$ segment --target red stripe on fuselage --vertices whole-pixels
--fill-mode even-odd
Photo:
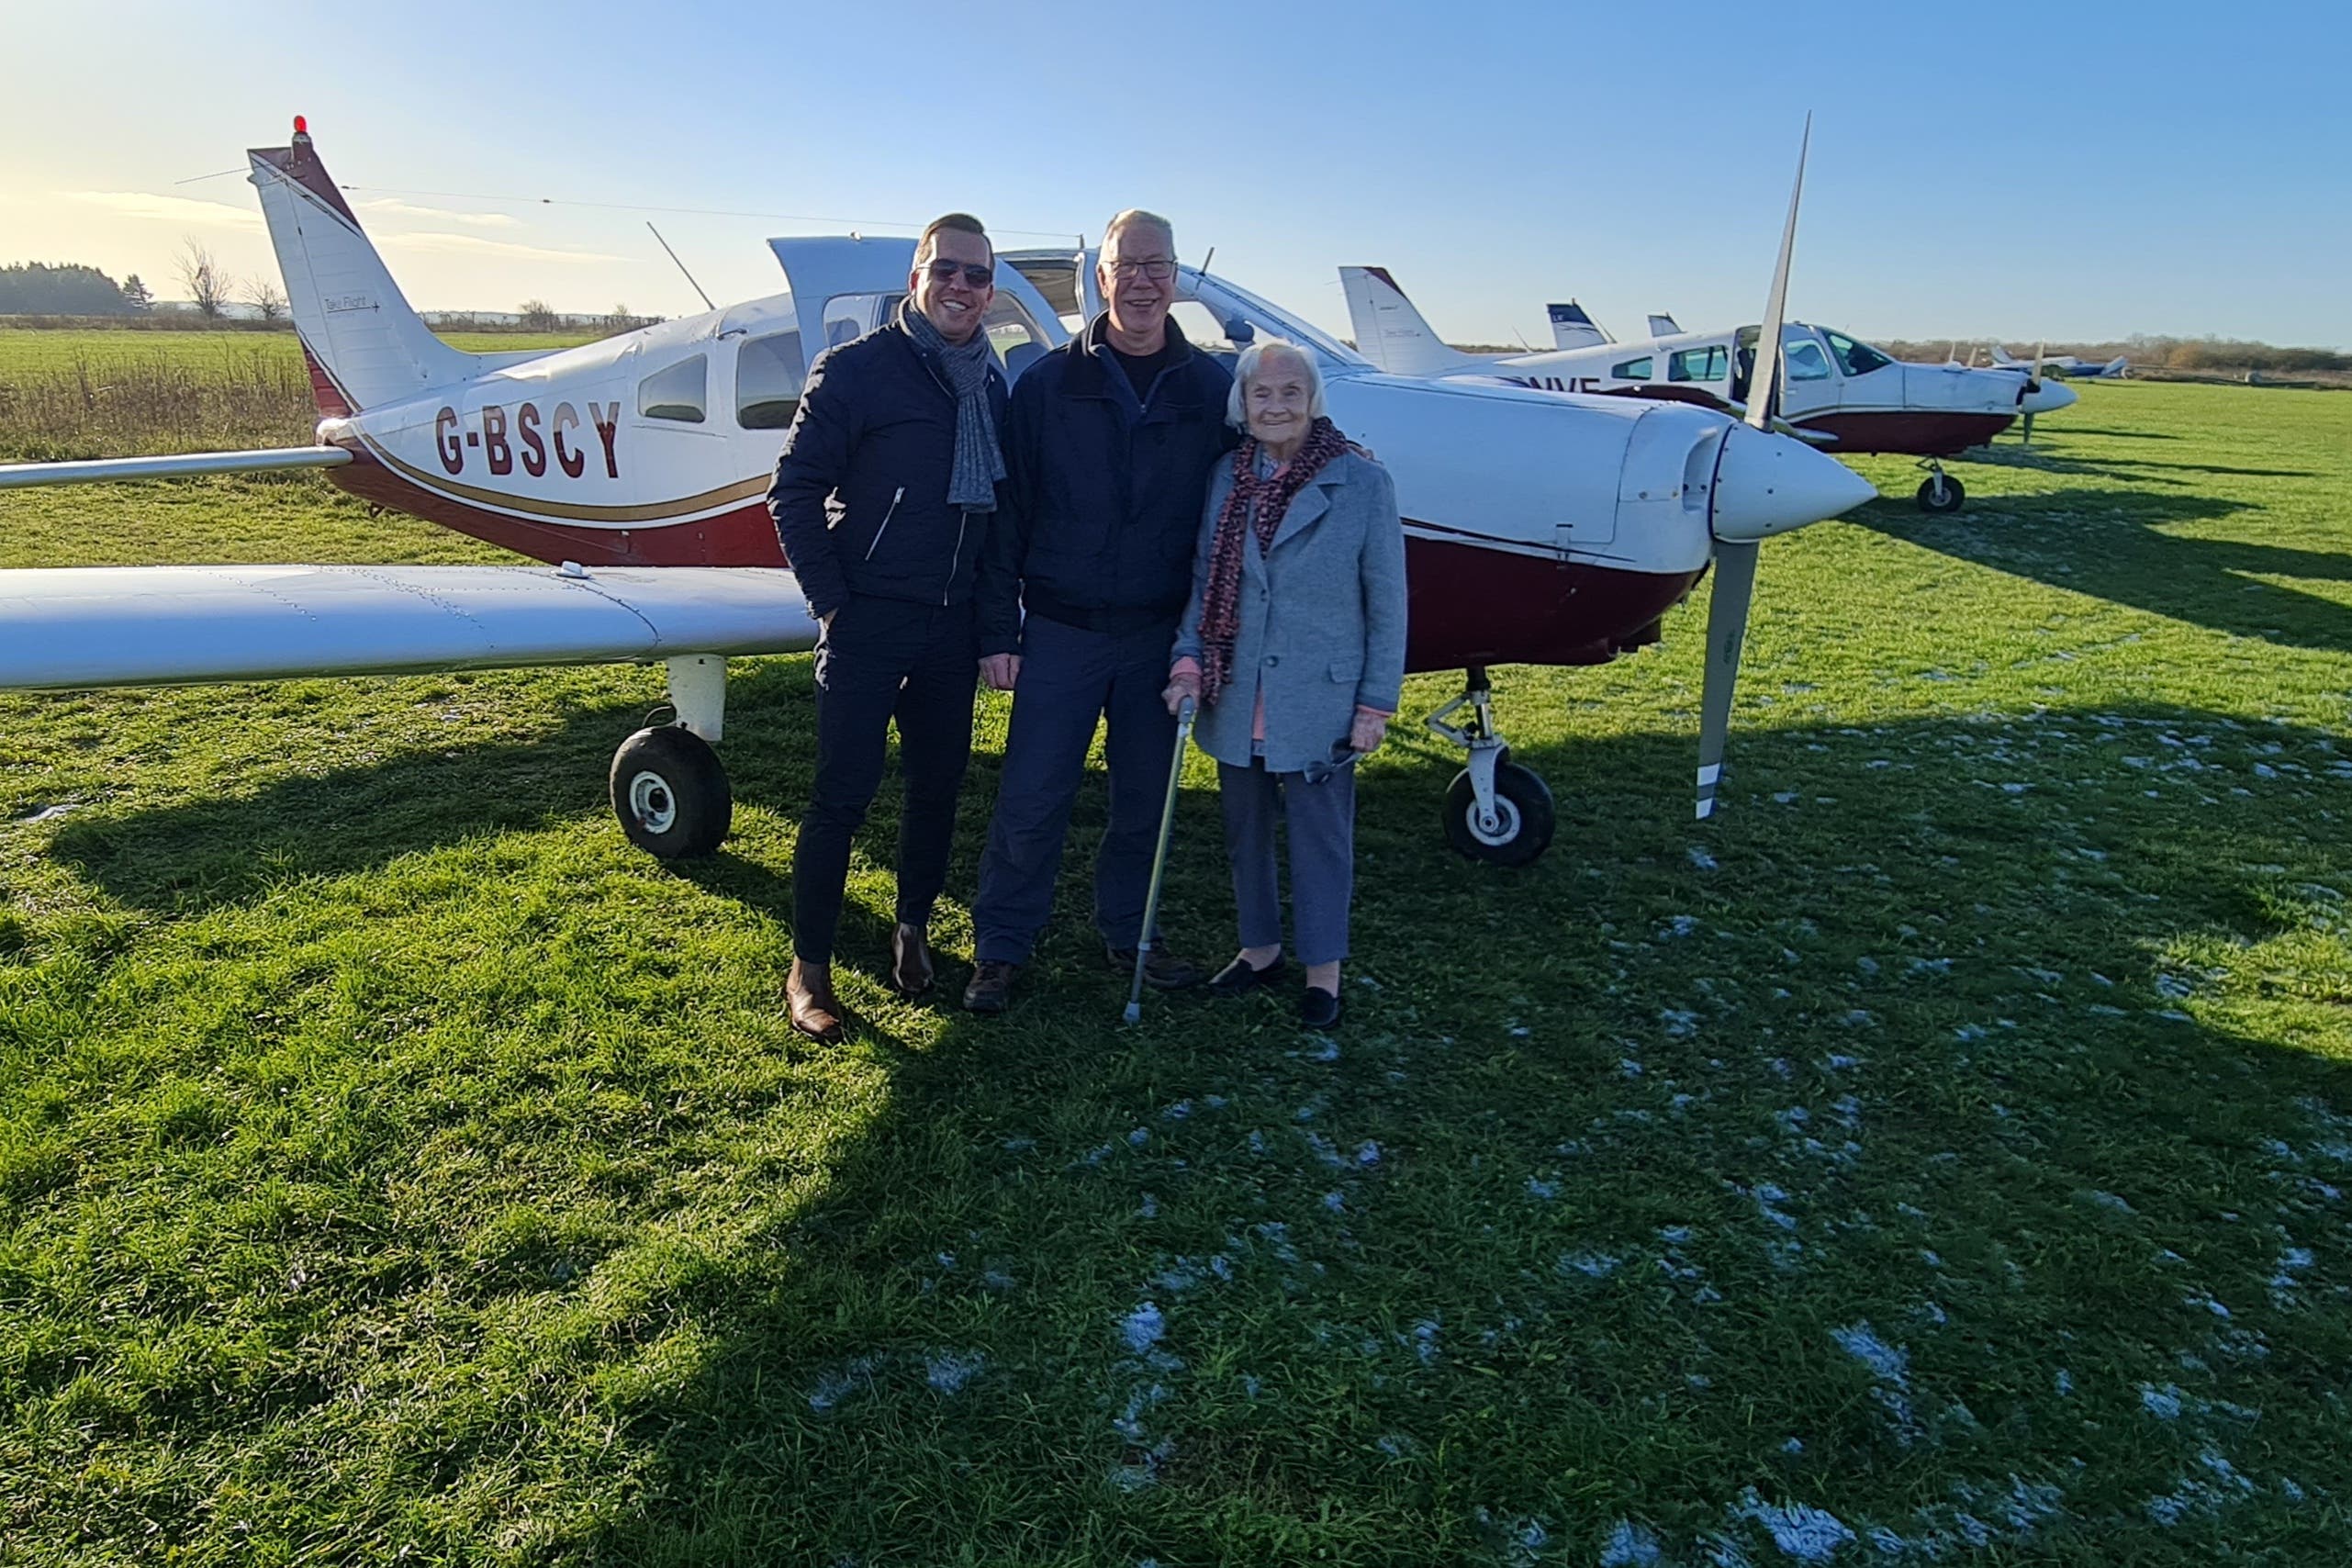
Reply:
[[[1835,445],[1824,449],[1836,454],[1870,453],[1945,458],[1989,441],[2013,422],[2013,414],[1941,410],[1886,409],[1882,410],[1828,410],[1792,420],[1796,427],[1834,436]]]
[[[1596,665],[1656,639],[1656,622],[1688,592],[1702,572],[1645,573],[1525,554],[1466,543],[1407,536],[1408,671],[1458,669],[1477,664]],[[694,521],[621,529],[565,526],[512,517],[437,495],[361,453],[328,477],[352,494],[547,563],[643,566],[789,566],[765,505],[749,505]]]

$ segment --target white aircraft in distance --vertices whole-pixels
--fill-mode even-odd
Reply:
[[[1834,330],[1791,322],[1783,326],[1780,428],[1830,452],[1897,454],[1920,457],[1931,476],[1916,492],[1919,507],[1932,513],[1957,510],[1966,488],[1943,471],[1942,460],[1988,441],[2017,418],[2055,410],[2078,401],[2073,391],[2013,370],[1973,370],[1958,365],[1910,365]],[[1340,267],[1359,351],[1392,374],[1458,381],[1495,381],[1559,393],[1607,395],[1689,403],[1740,413],[1745,410],[1758,328],[1682,333],[1670,316],[1651,316],[1652,337],[1633,342],[1596,341],[1543,353],[1490,357],[1467,355],[1445,344],[1383,267]]]
[[[2001,344],[1996,342],[1987,346],[1990,360],[1995,367],[2025,371],[2038,377],[2044,375],[2071,379],[2124,378],[2130,370],[2128,357],[2121,355],[2103,363],[2086,360],[2071,354],[2050,355],[2039,353],[2030,361],[2012,358]]]
[[[1577,301],[1547,304],[1546,312],[1552,330],[1555,349],[1565,350],[1612,343],[1618,341],[1588,315]],[[1682,330],[1670,315],[1653,312],[1647,317],[1648,330],[1652,338],[1677,334]]]
[[[718,756],[727,657],[809,648],[817,632],[769,521],[763,497],[814,353],[876,326],[904,295],[913,241],[855,237],[771,240],[787,291],[553,353],[465,354],[436,339],[409,307],[297,120],[291,144],[248,154],[322,419],[313,448],[0,467],[0,487],[316,467],[350,493],[521,552],[548,566],[159,566],[0,570],[0,689],[58,689],[549,664],[666,661],[672,713],[625,739],[611,765],[611,802],[630,839],[663,857],[710,852],[725,834],[732,799]],[[1700,815],[1715,792],[1757,541],[1860,505],[1871,488],[1802,442],[1697,408],[1438,384],[1385,375],[1328,335],[1221,278],[1182,267],[1179,320],[1211,353],[1274,334],[1302,345],[1324,368],[1332,417],[1389,466],[1407,523],[1411,625],[1408,668],[1468,670],[1467,689],[1428,722],[1470,754],[1447,799],[1445,832],[1465,855],[1517,865],[1541,854],[1554,827],[1551,797],[1539,777],[1506,761],[1485,669],[1494,663],[1595,664],[1656,639],[1661,618],[1720,559],[1708,669]],[[1065,323],[1094,304],[1092,254],[1006,252],[986,330],[1011,374],[1069,337]]]

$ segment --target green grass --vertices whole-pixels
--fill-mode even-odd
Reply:
[[[84,329],[41,330],[0,326],[0,384],[22,377],[70,372],[79,360],[95,365],[157,361],[204,369],[255,360],[300,370],[300,348],[293,331],[229,330],[215,331]],[[468,353],[556,349],[592,340],[593,334],[534,334],[491,332],[452,332],[445,341]]]
[[[877,806],[844,935],[854,1040],[817,1048],[781,1022],[793,823],[810,785],[808,662],[746,665],[729,713],[738,827],[720,857],[673,872],[626,848],[600,800],[609,749],[660,695],[651,672],[599,670],[0,700],[0,1562],[1593,1563],[1614,1538],[1677,1563],[1787,1562],[1818,1508],[1859,1538],[1833,1560],[2195,1563],[2333,1562],[2347,1528],[2343,1369],[2352,1358],[2352,1049],[2351,398],[2124,384],[1971,465],[1969,510],[1925,519],[1899,461],[1869,467],[1893,498],[1766,551],[1720,819],[1688,821],[1702,603],[1675,612],[1665,645],[1595,672],[1500,671],[1503,726],[1560,800],[1561,838],[1538,867],[1507,874],[1450,856],[1435,812],[1456,759],[1412,734],[1365,767],[1350,1019],[1328,1043],[1300,1035],[1279,1002],[1154,998],[1136,1030],[1088,941],[1078,871],[1014,1014],[989,1023],[879,991],[894,803]],[[360,509],[308,478],[0,496],[0,562],[482,558],[479,546]],[[1184,946],[1220,958],[1230,939],[1210,771],[1189,771],[1170,897]],[[959,954],[1005,711],[987,699],[942,942]],[[1074,863],[1100,830],[1099,788],[1081,809]]]

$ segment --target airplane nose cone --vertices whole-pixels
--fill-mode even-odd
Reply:
[[[1794,438],[1736,423],[1727,431],[1718,460],[1709,521],[1714,536],[1725,542],[1750,543],[1841,514],[1876,497],[1875,487],[1835,459]]]
[[[2020,412],[2035,415],[2045,414],[2072,406],[2078,401],[2078,393],[2052,377],[2045,375],[2036,384],[2031,384],[2020,405]]]

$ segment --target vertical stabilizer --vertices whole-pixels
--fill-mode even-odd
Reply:
[[[1647,318],[1648,330],[1652,339],[1681,335],[1683,330],[1670,313],[1650,313]]]
[[[468,379],[477,368],[475,358],[443,343],[410,308],[341,192],[324,171],[300,118],[289,147],[249,151],[252,173],[284,280],[292,319],[304,345],[318,404],[324,414],[342,415]]]
[[[1552,334],[1555,350],[1579,349],[1607,343],[1613,341],[1576,301],[1547,304],[1546,309]]]
[[[1428,324],[1384,268],[1343,266],[1338,270],[1351,317],[1358,352],[1389,373],[1406,376],[1428,377],[1483,368],[1484,362],[1449,347]]]

